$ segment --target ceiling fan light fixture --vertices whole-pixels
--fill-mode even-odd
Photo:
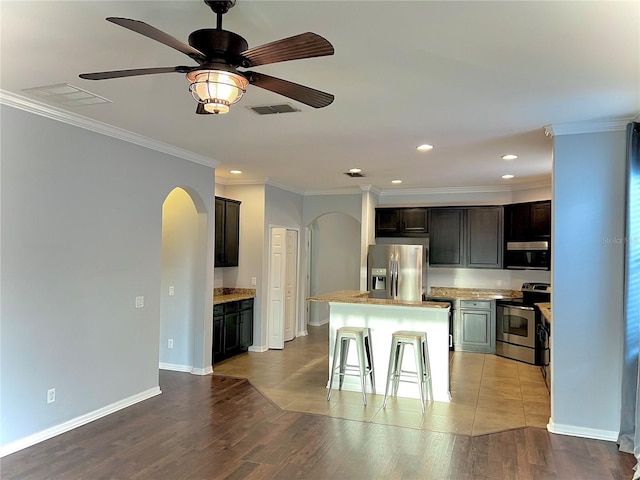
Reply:
[[[239,101],[244,94],[249,83],[245,77],[236,73],[220,70],[210,70],[197,70],[187,73],[186,76],[190,83],[189,89],[194,99],[199,103],[203,104],[205,110],[210,113],[219,114],[223,114],[229,112],[229,106]]]

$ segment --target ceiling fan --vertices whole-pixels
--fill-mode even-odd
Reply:
[[[216,1],[204,1],[217,15],[216,29],[200,29],[189,34],[188,45],[156,28],[138,20],[108,16],[106,20],[162,43],[183,53],[199,64],[195,66],[160,67],[88,73],[81,74],[79,78],[97,80],[173,72],[184,73],[190,84],[189,90],[198,104],[196,114],[217,114],[228,113],[230,105],[240,100],[249,84],[277,93],[315,108],[322,108],[331,104],[335,97],[331,94],[254,71],[239,71],[238,67],[246,68],[286,61],[331,55],[335,52],[330,42],[315,33],[308,32],[249,49],[247,41],[239,35],[222,29],[222,16],[235,5],[236,0]]]

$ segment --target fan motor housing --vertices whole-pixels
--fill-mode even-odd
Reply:
[[[230,60],[235,57],[240,56],[242,52],[248,49],[248,43],[243,37],[230,31],[214,29],[201,29],[191,33],[187,39],[190,45],[204,54],[209,58],[217,58],[221,57]]]

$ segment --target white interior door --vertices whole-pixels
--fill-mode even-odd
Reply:
[[[286,228],[271,228],[270,249],[269,284],[268,337],[268,347],[271,349],[284,349],[284,308],[286,273]]]
[[[284,341],[289,341],[295,338],[296,333],[297,291],[298,291],[297,284],[298,232],[294,230],[286,230],[286,262],[285,285],[285,299],[284,322]]]

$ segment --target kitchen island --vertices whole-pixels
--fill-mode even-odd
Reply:
[[[433,401],[450,402],[449,371],[449,304],[434,302],[412,302],[384,299],[373,299],[368,297],[368,292],[344,290],[309,298],[309,301],[324,302],[329,303],[329,346],[328,379],[333,358],[336,333],[337,329],[344,326],[367,327],[371,329],[371,342],[375,375],[376,391],[371,393],[384,395],[391,344],[392,333],[399,330],[426,331],[432,377]],[[398,397],[419,398],[418,385],[401,382],[398,391]],[[345,376],[343,390],[361,391],[360,381],[357,376]],[[405,349],[403,370],[416,371],[412,347]],[[349,351],[348,364],[357,364],[355,345]],[[367,380],[367,389],[370,393],[370,384]]]

